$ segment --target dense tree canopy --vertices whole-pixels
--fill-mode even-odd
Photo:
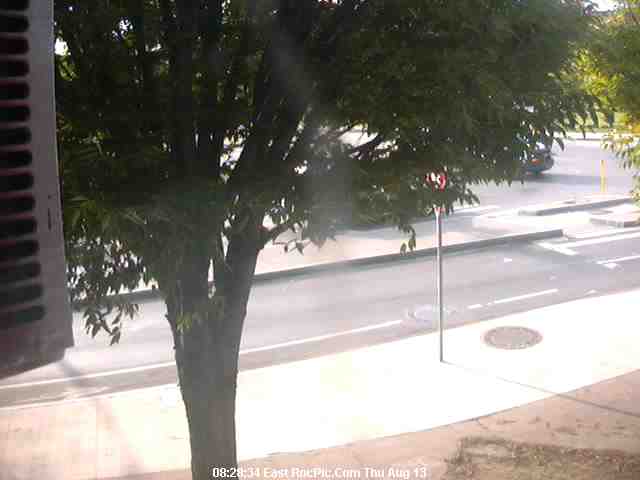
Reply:
[[[73,294],[87,297],[86,325],[93,334],[105,329],[118,341],[123,315],[133,315],[136,307],[106,296],[154,278],[167,305],[167,318],[173,332],[178,370],[190,428],[193,478],[210,478],[207,465],[235,465],[234,403],[238,348],[255,266],[261,247],[289,229],[296,234],[295,246],[302,249],[307,242],[323,243],[348,211],[355,217],[391,221],[411,235],[410,219],[430,212],[433,204],[473,200],[471,185],[482,182],[509,182],[519,177],[522,165],[538,141],[548,142],[591,112],[589,100],[578,88],[571,71],[580,40],[591,22],[577,2],[566,0],[336,0],[56,0],[56,35],[67,47],[56,59],[58,121],[69,276]],[[423,182],[425,172],[445,170],[449,173],[450,188],[437,197]],[[343,133],[360,128],[370,137],[356,146],[342,141]],[[207,283],[210,268],[216,284],[212,291]]]
[[[621,113],[623,119],[607,142],[608,146],[618,153],[623,159],[626,166],[640,170],[640,145],[637,141],[640,137],[640,0],[627,0],[619,2],[616,10],[599,22],[598,33],[595,37],[588,52],[581,59],[581,64],[588,89],[601,100],[607,114]],[[636,188],[636,196],[640,198],[640,191]]]

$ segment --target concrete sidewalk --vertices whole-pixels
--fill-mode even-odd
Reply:
[[[592,218],[606,214],[612,214],[625,213],[637,211],[638,207],[629,196],[601,194],[576,198],[500,211],[492,211],[476,216],[472,219],[473,227],[481,230],[492,229],[500,229],[505,230],[530,228],[531,230],[561,228],[565,236],[570,237],[595,231],[614,231],[619,226],[604,224],[595,224]],[[523,210],[529,213],[523,214]]]
[[[528,404],[605,381],[612,381],[614,397],[606,399],[608,410],[580,413],[580,425],[605,425],[617,414],[615,427],[625,434],[617,448],[637,448],[640,443],[640,401],[630,402],[634,392],[615,378],[640,370],[640,322],[633,321],[640,299],[640,291],[590,298],[453,329],[445,333],[445,362],[437,362],[437,335],[429,334],[319,358],[248,371],[240,373],[237,405],[238,447],[240,460],[260,459],[251,464],[290,466],[315,464],[343,466],[428,463],[434,476],[458,427],[447,427],[439,441],[443,447],[429,452],[430,443],[422,443],[423,434],[435,441],[430,431],[408,435],[401,434],[424,431],[518,407]],[[173,385],[145,390],[29,408],[0,410],[0,480],[44,478],[49,480],[115,478],[156,473],[139,478],[185,478],[189,462],[188,439],[184,411],[177,388]],[[543,341],[529,348],[505,350],[488,346],[482,339],[488,330],[502,326],[530,327],[540,333]],[[507,419],[494,428],[518,424],[523,437],[527,431],[549,429],[549,433],[564,435],[555,423],[542,423],[540,414],[530,418],[530,423],[511,419]],[[574,424],[563,429],[570,436],[582,426]],[[314,453],[296,453],[336,446],[346,446]],[[635,406],[632,412],[620,407],[621,402]],[[565,415],[560,411],[549,412],[551,416]],[[270,454],[289,451],[286,456]]]
[[[640,209],[637,204],[633,203],[617,207],[591,212],[590,217],[590,222],[595,225],[603,225],[611,227],[615,229],[622,229],[640,226]]]
[[[579,201],[575,200],[568,200],[557,202],[548,203],[526,207],[518,210],[518,215],[537,216],[554,215],[579,211],[585,211],[592,210],[596,208],[601,208],[614,207],[632,203],[632,197],[628,195],[612,195],[601,194],[590,197],[585,197]]]

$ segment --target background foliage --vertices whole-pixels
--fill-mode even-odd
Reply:
[[[616,152],[621,157],[625,167],[640,170],[640,2],[636,0],[617,1],[617,9],[599,22],[597,32],[592,41],[589,50],[581,58],[580,63],[584,80],[588,90],[600,99],[604,111],[611,119],[616,113],[618,119],[606,141],[606,146]],[[634,190],[634,195],[640,200],[640,191],[637,185]]]

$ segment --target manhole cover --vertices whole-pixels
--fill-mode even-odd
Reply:
[[[485,333],[484,340],[487,344],[496,348],[505,349],[522,349],[537,345],[542,339],[542,335],[535,330],[522,327],[506,326],[492,329]]]
[[[613,213],[611,210],[594,210],[590,212],[593,215],[605,215]]]
[[[422,305],[409,310],[407,313],[409,318],[428,328],[436,328],[438,320],[438,309],[437,305]],[[445,318],[449,316],[453,313],[453,311],[444,307],[443,311]]]

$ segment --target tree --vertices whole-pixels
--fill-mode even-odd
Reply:
[[[58,0],[55,4],[56,35],[67,47],[56,59],[58,122],[69,280],[73,297],[84,297],[86,328],[93,335],[104,330],[118,342],[126,318],[135,316],[136,306],[110,295],[154,279],[165,302],[174,342],[176,363],[189,426],[194,480],[209,479],[211,465],[233,467],[236,463],[234,412],[239,345],[256,262],[263,246],[290,230],[295,239],[286,246],[301,250],[310,242],[320,245],[332,236],[342,212],[352,208],[356,217],[375,215],[397,225],[409,235],[409,249],[416,245],[410,219],[431,212],[431,204],[473,200],[473,184],[514,180],[539,139],[548,143],[589,113],[589,99],[568,80],[578,42],[590,21],[573,1],[466,0],[454,2],[406,0],[261,0]],[[424,173],[447,169],[451,187],[438,198],[423,184]],[[342,143],[342,134],[358,126],[374,137],[360,146]],[[208,284],[211,269],[215,286]]]
[[[597,34],[581,60],[581,65],[588,90],[600,99],[601,104],[610,117],[616,112],[623,114],[623,120],[606,139],[605,145],[617,153],[623,160],[623,166],[640,170],[640,0],[627,0],[618,2],[618,6],[610,16],[606,17],[600,22]],[[634,192],[636,198],[640,200],[640,184],[637,183]]]

